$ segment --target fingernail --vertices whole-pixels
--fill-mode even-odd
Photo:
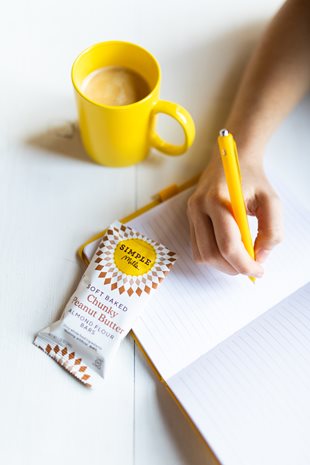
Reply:
[[[250,276],[254,277],[255,278],[262,278],[264,274],[264,269],[261,268],[260,270],[256,270],[256,271],[250,274]]]
[[[261,249],[256,252],[256,257],[255,257],[257,262],[263,263],[267,258],[270,253],[270,250],[265,249]]]
[[[258,278],[258,279],[263,277],[264,273],[265,272],[257,272],[251,276],[254,276],[252,277]]]

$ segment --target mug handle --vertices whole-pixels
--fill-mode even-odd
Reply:
[[[174,156],[183,154],[193,143],[195,136],[195,126],[192,118],[187,110],[180,105],[169,101],[159,100],[155,105],[152,111],[152,120],[156,115],[158,113],[163,113],[168,115],[175,119],[181,126],[184,132],[185,139],[183,144],[179,145],[175,145],[165,141],[158,135],[154,129],[151,130],[150,141],[151,146],[168,155]]]

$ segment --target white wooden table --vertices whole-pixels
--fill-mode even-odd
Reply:
[[[44,465],[88,463],[94,465],[195,465],[210,464],[205,446],[191,428],[162,385],[157,381],[131,339],[127,338],[120,350],[111,376],[95,391],[85,389],[32,344],[34,334],[59,316],[81,275],[82,268],[74,253],[81,242],[116,219],[122,217],[149,201],[150,196],[170,183],[183,181],[195,174],[204,166],[211,146],[230,106],[243,66],[264,25],[280,4],[279,0],[246,1],[170,0],[117,0],[18,1],[12,0],[3,5],[0,22],[1,46],[0,166],[0,313],[1,317],[0,332],[1,379],[0,388],[0,462],[7,465]],[[81,50],[96,42],[111,39],[123,39],[139,43],[153,52],[161,64],[163,74],[162,97],[182,103],[192,114],[197,124],[197,140],[187,155],[174,159],[154,154],[138,166],[121,169],[109,169],[94,164],[86,157],[74,126],[76,114],[70,79],[70,64]],[[307,151],[297,154],[298,143],[308,139],[310,105],[309,98],[301,104],[274,136],[269,148],[269,162],[275,165],[302,200],[309,196]],[[159,122],[161,134],[174,142],[180,138],[179,128],[164,117]]]

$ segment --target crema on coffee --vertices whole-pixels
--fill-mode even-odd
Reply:
[[[89,74],[84,80],[82,84],[81,89],[85,96],[95,103],[113,106],[119,106],[132,104],[146,97],[150,92],[150,88],[146,80],[141,75],[130,69],[125,67],[108,66],[96,70]]]

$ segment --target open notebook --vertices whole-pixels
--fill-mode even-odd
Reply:
[[[284,189],[277,187],[284,205],[285,229],[285,241],[274,250],[265,266],[265,276],[254,284],[244,276],[230,277],[206,266],[195,264],[192,259],[186,213],[186,202],[192,189],[182,192],[127,224],[177,252],[178,258],[173,271],[154,295],[145,311],[133,327],[134,334],[162,377],[190,417],[220,462],[225,465],[310,465],[310,295],[310,264],[310,213],[299,206]],[[86,246],[83,253],[90,258],[96,247],[95,242]]]

